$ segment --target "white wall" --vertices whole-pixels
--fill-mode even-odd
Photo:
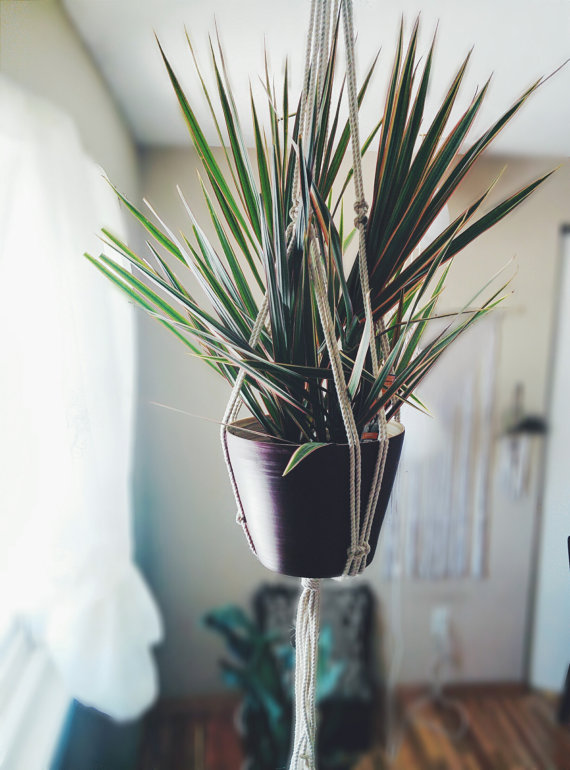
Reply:
[[[561,259],[559,308],[556,321],[554,366],[549,414],[550,420],[540,546],[533,631],[531,666],[531,681],[536,687],[558,691],[563,683],[570,660],[570,578],[568,568],[567,539],[570,535],[570,484],[568,478],[570,419],[568,396],[570,389],[570,230],[565,233]]]
[[[135,146],[118,108],[58,0],[0,0],[0,70],[20,85],[60,107],[73,117],[79,129],[85,149],[117,185],[129,195],[136,195],[138,191],[138,160]]]
[[[150,404],[153,400],[213,420],[220,420],[228,393],[226,389],[204,365],[188,356],[158,325],[145,318],[141,343],[142,439],[139,445],[139,496],[149,534],[145,560],[153,586],[166,617],[167,640],[159,655],[164,689],[171,694],[212,690],[221,687],[215,662],[223,649],[216,638],[200,626],[200,617],[209,607],[228,602],[247,603],[258,582],[277,579],[257,564],[233,520],[235,509],[218,442],[218,427],[215,423],[169,411]],[[400,585],[404,655],[399,679],[419,682],[429,677],[432,654],[429,639],[430,613],[437,604],[449,605],[461,655],[460,666],[451,676],[466,680],[520,680],[524,677],[527,614],[537,497],[536,473],[529,495],[515,503],[507,498],[495,473],[491,499],[490,574],[486,580],[433,583],[406,581]],[[498,374],[498,414],[509,405],[515,383],[524,382],[528,409],[541,412],[545,409],[548,357],[556,276],[557,237],[560,223],[570,220],[570,169],[567,165],[508,220],[461,255],[450,276],[447,304],[454,307],[516,253],[519,269],[512,285],[515,293],[501,323],[501,355]],[[207,222],[196,181],[196,158],[192,151],[155,150],[144,153],[143,193],[172,225],[188,230],[174,185],[181,183],[200,222]],[[529,179],[554,166],[555,162],[513,160],[494,194],[495,199],[513,191]],[[452,208],[467,205],[504,164],[504,160],[483,160],[456,196]],[[380,579],[380,567],[373,566],[365,573],[382,600],[384,611],[393,614],[400,602]]]

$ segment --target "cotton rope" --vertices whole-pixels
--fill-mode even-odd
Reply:
[[[368,206],[365,199],[362,171],[359,129],[358,100],[354,46],[354,34],[352,0],[343,0],[342,5],[346,53],[347,85],[353,166],[353,174],[355,194],[355,225],[359,233],[359,274],[366,318],[370,329],[370,351],[374,378],[377,377],[379,369],[376,347],[376,336],[370,298],[370,291],[366,247],[366,227]],[[345,570],[345,574],[359,574],[366,565],[366,558],[369,552],[369,537],[382,481],[387,454],[388,444],[385,409],[381,409],[378,418],[378,431],[379,450],[367,506],[358,544],[351,542],[351,549]],[[385,331],[382,327],[380,336],[384,360],[389,354]],[[361,471],[359,466],[357,474],[360,478]]]
[[[237,417],[241,407],[240,398],[240,393],[245,377],[245,369],[240,369],[230,396],[222,422],[221,431],[221,438],[223,453],[237,507],[236,522],[241,525],[251,550],[255,553],[255,547],[248,528],[244,510],[239,493],[229,455],[227,433],[227,428]],[[266,294],[257,316],[249,341],[250,346],[254,348],[258,341],[264,326],[269,306],[268,295]]]
[[[316,688],[320,610],[320,579],[304,578],[301,581],[303,589],[298,604],[295,635],[296,657],[295,680],[295,723],[292,753],[289,766],[291,770],[305,768],[316,768]]]
[[[319,313],[349,446],[351,544],[348,552],[344,575],[357,575],[364,569],[369,551],[369,538],[384,471],[388,445],[385,410],[379,416],[379,451],[364,520],[360,526],[360,503],[361,469],[360,441],[353,414],[327,297],[326,275],[315,236],[311,232],[309,250],[309,264]],[[299,602],[296,631],[295,718],[295,730],[290,770],[312,770],[316,767],[315,748],[315,694],[318,651],[318,604],[315,598],[319,590],[318,581],[302,579],[303,590]],[[355,224],[359,231],[359,268],[365,312],[371,331],[370,348],[374,377],[378,374],[375,332],[372,315],[366,252],[366,218],[367,206],[364,196],[358,128],[358,109],[355,72],[352,9],[351,0],[344,0],[343,9],[347,63],[349,107],[356,201],[355,210],[357,215]],[[388,357],[387,341],[381,327],[383,357]],[[322,32],[321,43],[329,38]],[[320,61],[322,66],[324,54],[321,48]]]
[[[344,24],[349,110],[355,196],[355,225],[359,233],[359,270],[365,314],[370,330],[369,346],[374,377],[378,375],[379,367],[376,340],[377,332],[373,322],[366,251],[366,228],[368,207],[365,200],[362,173],[358,118],[358,100],[355,69],[352,0],[335,0],[331,19],[331,0],[312,0],[306,46],[305,69],[299,119],[299,135],[305,138],[310,134],[316,99],[322,97],[331,39],[341,4]],[[385,409],[381,409],[378,418],[378,434],[379,450],[364,516],[361,522],[361,459],[360,438],[353,414],[327,294],[327,277],[316,236],[311,229],[309,236],[309,267],[349,448],[350,541],[344,575],[357,575],[364,569],[370,548],[369,539],[384,472],[388,446]],[[301,578],[302,592],[299,600],[296,625],[295,729],[289,770],[316,770],[316,699],[320,597],[320,579]],[[238,509],[237,520],[242,526],[251,549],[255,552],[228,453],[227,428],[236,418],[240,408],[240,394],[245,376],[243,368],[237,376],[223,420],[221,435],[224,456]],[[287,231],[288,250],[292,249],[294,232],[299,210],[299,169],[297,163],[294,176],[294,190],[290,224]],[[268,297],[266,293],[252,331],[249,344],[254,347],[259,340],[268,312]],[[378,326],[383,360],[390,352],[382,318]]]

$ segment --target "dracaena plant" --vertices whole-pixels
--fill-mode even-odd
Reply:
[[[491,185],[427,244],[426,233],[480,155],[542,81],[533,84],[492,126],[465,147],[468,135],[485,97],[488,83],[477,92],[454,126],[448,125],[470,56],[461,64],[432,121],[426,125],[424,112],[434,53],[433,42],[423,62],[418,61],[418,22],[405,46],[400,32],[385,102],[376,126],[363,144],[362,152],[376,152],[376,165],[371,189],[366,191],[369,204],[366,237],[372,311],[380,369],[373,377],[356,253],[356,240],[345,224],[343,200],[352,175],[343,162],[350,139],[349,123],[340,120],[343,85],[335,89],[336,33],[334,37],[325,78],[309,119],[310,129],[303,142],[299,130],[299,103],[290,102],[287,69],[279,100],[266,70],[267,132],[263,130],[258,109],[252,97],[251,114],[255,147],[248,153],[220,45],[211,47],[217,93],[210,93],[188,42],[224,155],[220,164],[165,54],[164,62],[205,175],[202,189],[211,221],[202,229],[186,201],[188,232],[175,235],[152,210],[148,217],[122,196],[123,203],[148,232],[148,252],[141,257],[110,232],[103,231],[117,257],[86,255],[116,285],[175,334],[183,344],[232,385],[242,368],[246,373],[240,396],[264,433],[292,443],[343,442],[346,437],[310,275],[308,253],[310,241],[316,242],[326,272],[328,297],[356,424],[361,432],[383,408],[390,420],[404,402],[423,408],[414,391],[445,349],[466,329],[500,302],[504,286],[482,301],[480,292],[436,334],[428,334],[451,262],[458,253],[524,201],[549,175],[539,178],[482,214]],[[255,346],[249,342],[259,310],[261,293],[268,295],[268,319]],[[197,298],[187,287],[188,269],[198,280],[202,294]],[[368,91],[373,64],[359,92],[360,104]],[[389,355],[381,344],[381,334],[387,336]]]

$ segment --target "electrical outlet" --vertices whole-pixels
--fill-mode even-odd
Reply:
[[[443,645],[447,645],[450,638],[450,610],[448,606],[444,605],[437,605],[432,609],[430,622],[431,634],[435,639]]]

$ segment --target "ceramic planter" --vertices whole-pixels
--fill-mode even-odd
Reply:
[[[350,543],[349,457],[348,444],[331,444],[320,448],[308,456],[286,476],[282,475],[296,447],[256,436],[252,432],[257,424],[253,419],[237,421],[228,430],[228,449],[240,499],[258,558],[270,570],[289,576],[322,578],[339,576],[343,572]],[[372,561],[398,466],[404,435],[403,425],[391,422],[389,426],[389,445],[382,485],[372,527],[367,565]],[[361,443],[362,471],[361,509],[365,508],[379,448],[378,442],[373,441]]]

